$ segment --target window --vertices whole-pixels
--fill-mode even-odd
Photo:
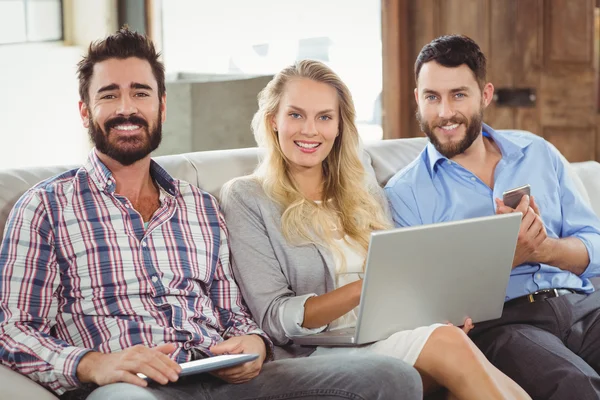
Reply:
[[[0,44],[6,44],[47,41],[62,40],[62,0],[0,0]]]
[[[231,0],[225,2],[188,0],[162,2],[163,50],[166,69],[169,74],[184,73],[246,75],[265,75],[274,73],[298,60],[308,58],[320,60],[330,66],[345,82],[352,93],[357,112],[357,123],[359,131],[364,140],[382,139],[381,120],[382,60],[381,33],[381,0],[364,0],[352,2],[345,0]]]

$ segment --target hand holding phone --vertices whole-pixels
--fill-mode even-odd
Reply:
[[[503,204],[513,209],[516,209],[520,202],[522,197],[526,195],[530,196],[530,185],[528,184],[523,186],[511,189],[507,191],[503,192]]]

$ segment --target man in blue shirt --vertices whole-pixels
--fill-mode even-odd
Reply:
[[[421,50],[415,65],[417,116],[421,129],[431,140],[418,158],[388,181],[386,188],[396,226],[411,226],[519,211],[523,214],[503,315],[500,319],[479,324],[469,335],[492,362],[525,389],[533,398],[556,399],[600,399],[600,293],[594,291],[590,278],[600,275],[600,220],[582,199],[569,175],[568,164],[555,148],[541,137],[522,131],[496,131],[482,122],[484,109],[492,102],[494,87],[486,81],[486,58],[476,43],[464,36],[452,35],[435,39]],[[515,210],[500,201],[505,190],[531,184],[531,196],[524,196]]]

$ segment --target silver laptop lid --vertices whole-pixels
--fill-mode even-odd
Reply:
[[[522,215],[518,213],[513,213],[375,232],[371,236],[358,320],[356,342],[360,344],[381,340],[396,332],[447,321],[460,326],[466,317],[471,317],[475,323],[501,317]]]

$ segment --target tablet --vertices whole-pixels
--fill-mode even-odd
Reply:
[[[182,370],[178,376],[183,376],[197,374],[234,366],[258,359],[259,355],[257,354],[232,354],[230,355],[221,355],[188,362],[180,364]],[[140,378],[148,380],[149,378],[143,374],[139,373],[137,374]]]

